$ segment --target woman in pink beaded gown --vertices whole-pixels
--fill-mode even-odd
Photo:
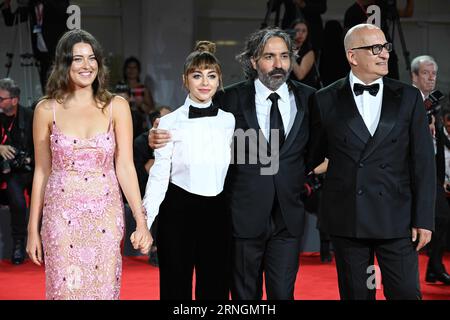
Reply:
[[[36,162],[31,201],[27,251],[32,261],[39,265],[45,261],[47,299],[119,299],[122,269],[120,245],[124,232],[124,213],[120,186],[124,192],[136,220],[137,227],[131,238],[134,247],[147,254],[152,240],[146,225],[146,215],[142,208],[140,194],[132,158],[132,125],[130,109],[126,101],[109,93],[106,89],[106,74],[100,46],[93,36],[82,30],[72,30],[63,35],[57,46],[55,63],[46,88],[47,94],[36,107],[33,129]],[[43,227],[39,233],[41,218]]]

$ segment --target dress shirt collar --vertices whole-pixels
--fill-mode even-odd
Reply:
[[[202,103],[196,102],[191,99],[190,99],[189,95],[188,95],[185,101],[184,105],[188,107],[191,106],[198,108],[206,108],[211,106],[212,102],[212,100],[206,101],[208,102]]]
[[[425,96],[423,92],[414,84],[411,84],[418,89],[419,89],[420,92],[423,100],[425,100],[426,97]]]

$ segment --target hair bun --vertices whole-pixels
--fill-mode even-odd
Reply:
[[[216,51],[216,44],[212,42],[205,40],[197,41],[197,42],[194,50],[197,51],[203,52],[205,51],[214,54]]]

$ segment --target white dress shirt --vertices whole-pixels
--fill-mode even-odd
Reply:
[[[353,87],[355,83],[366,85],[366,84],[356,77],[351,70],[349,78],[350,84],[354,99],[357,106],[358,110],[361,115],[366,126],[372,136],[373,136],[378,126],[380,118],[381,112],[383,92],[383,82],[382,78],[379,79],[367,85],[370,85],[378,83],[380,85],[379,90],[376,96],[372,96],[366,89],[360,96],[356,96],[353,90]]]
[[[205,108],[210,106],[211,102],[200,104],[193,101],[188,97],[181,107],[161,118],[158,128],[170,131],[171,141],[165,146],[155,150],[155,161],[149,173],[143,204],[147,212],[148,217],[147,224],[149,229],[159,211],[160,205],[164,199],[168,187],[169,181],[181,188],[191,193],[203,196],[215,196],[222,192],[226,175],[231,159],[231,144],[235,126],[235,119],[232,114],[219,109],[217,116],[188,119],[189,105],[199,108]]]
[[[412,84],[413,86],[417,88],[420,92],[423,100],[427,99],[426,98],[426,97],[422,91],[419,89],[421,88],[419,88],[414,84]]]
[[[268,98],[270,94],[274,92],[269,89],[257,78],[255,81],[255,89],[256,93],[255,98],[256,113],[259,126],[267,140],[269,139],[270,125],[270,111],[272,103]],[[293,125],[297,110],[294,93],[288,91],[288,87],[285,82],[282,86],[275,91],[280,97],[278,101],[278,106],[282,119],[283,124],[285,131],[285,137],[287,136]]]

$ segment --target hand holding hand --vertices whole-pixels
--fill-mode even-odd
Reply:
[[[153,239],[148,229],[147,228],[143,228],[137,227],[130,237],[130,239],[134,249],[138,250],[139,249],[141,253],[145,255],[149,253],[151,246],[153,242]]]

